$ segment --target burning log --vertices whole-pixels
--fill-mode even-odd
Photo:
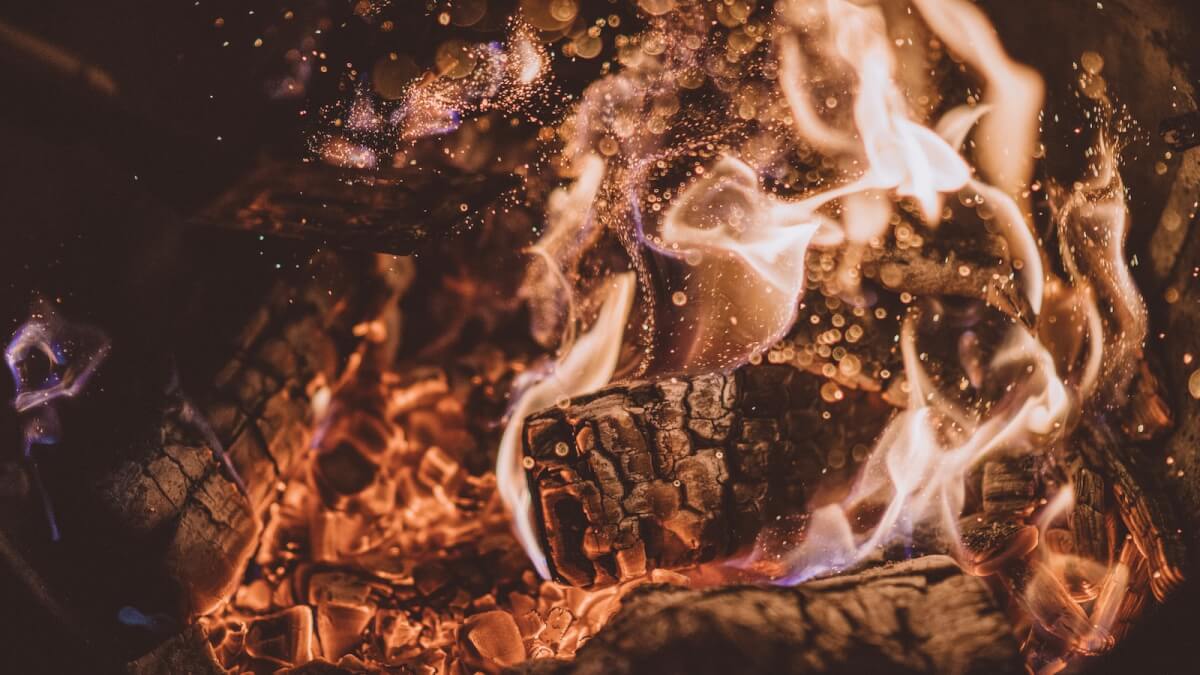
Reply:
[[[749,366],[726,376],[718,374],[615,386],[530,416],[524,426],[524,463],[552,574],[558,580],[587,588],[635,578],[653,568],[685,566],[730,556],[753,541],[768,519],[806,504],[825,468],[846,469],[848,449],[870,442],[887,416],[887,406],[876,397],[842,390],[789,366]],[[836,425],[823,419],[820,409],[825,401],[840,418]]]
[[[1013,269],[1007,258],[1003,239],[993,235],[981,236],[977,233],[971,237],[958,238],[940,235],[927,241],[922,245],[870,247],[863,259],[863,276],[878,281],[889,290],[923,296],[952,296],[977,299],[1017,320],[1031,320],[1033,312],[1013,276]]]
[[[1112,490],[1120,517],[1141,554],[1148,560],[1150,568],[1150,586],[1156,599],[1162,602],[1183,583],[1185,577],[1186,553],[1181,531],[1176,522],[1173,508],[1162,489],[1155,489],[1148,475],[1134,475],[1131,464],[1110,431],[1096,422],[1085,426],[1087,433],[1080,443],[1082,453],[1089,462],[1102,469],[1112,482]]]
[[[533,661],[509,672],[565,675],[682,672],[863,673],[868,672],[1025,673],[1011,625],[983,581],[963,574],[949,557],[931,556],[850,575],[807,583],[793,588],[730,587],[698,591],[652,585],[632,593],[606,629],[581,648],[573,662]]]
[[[343,357],[336,337],[350,334],[355,318],[368,318],[385,284],[347,273],[339,267],[326,270],[331,276],[299,293],[289,284],[281,283],[243,332],[228,364],[216,375],[211,391],[200,400],[201,417],[186,413],[192,405],[185,400],[166,405],[161,421],[160,443],[139,458],[127,460],[99,481],[101,499],[128,536],[148,547],[151,540],[166,541],[161,557],[162,572],[178,590],[176,609],[183,615],[205,614],[231,594],[259,538],[262,512],[272,500],[277,484],[308,446],[315,383],[334,380]],[[225,455],[232,470],[224,469],[220,460]],[[326,291],[330,286],[339,287],[336,293]]]
[[[433,234],[442,235],[462,231],[480,218],[480,213],[517,186],[516,176],[464,172],[445,167],[434,170],[401,169],[361,170],[338,168],[319,162],[265,164],[207,207],[195,221],[294,238],[323,242],[335,247],[407,255]]]
[[[1026,517],[1032,513],[1038,502],[1036,474],[1034,468],[1035,458],[1028,456],[986,462],[982,478],[982,504],[984,512],[992,516],[1010,514]]]
[[[1103,478],[1087,467],[1081,466],[1075,472],[1073,482],[1075,497],[1075,503],[1069,516],[1068,523],[1073,539],[1073,551],[1096,561],[1106,564],[1111,560],[1113,540],[1112,525],[1106,514],[1106,486]]]

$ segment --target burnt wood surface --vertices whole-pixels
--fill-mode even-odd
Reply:
[[[789,588],[736,586],[705,590],[689,590],[667,586],[642,587],[626,597],[619,614],[570,661],[532,661],[509,671],[510,675],[619,675],[640,673],[681,674],[725,673],[836,674],[886,673],[1001,674],[1026,672],[1011,624],[983,580],[963,574],[949,557],[931,556]]]
[[[182,616],[206,613],[232,592],[257,542],[262,512],[273,499],[276,483],[307,448],[312,416],[308,384],[320,376],[332,383],[345,356],[335,337],[350,334],[351,324],[368,317],[372,284],[368,272],[348,274],[345,261],[326,260],[327,265],[307,284],[294,285],[294,279],[279,282],[229,350],[230,358],[208,388],[193,392],[175,392],[162,411],[160,441],[127,460],[99,480],[100,500],[130,544],[161,557],[162,570],[178,593],[175,609]],[[198,416],[186,414],[188,405],[194,407]],[[152,543],[166,541],[165,550]],[[222,460],[226,454],[233,471]]]
[[[826,406],[820,394],[821,379],[786,365],[747,366],[729,375],[716,374],[613,386],[530,416],[525,423],[524,447],[528,481],[553,576],[563,582],[586,587],[634,578],[653,568],[683,566],[730,556],[753,541],[767,520],[792,514],[806,504],[829,461],[826,452],[870,443],[891,412],[875,395],[844,391],[840,400]],[[844,456],[835,469],[853,464]]]
[[[364,170],[340,168],[317,162],[267,162],[238,182],[195,217],[193,222],[306,240],[335,247],[400,254],[412,253],[433,234],[442,238],[454,236],[481,222],[486,212],[520,184],[515,176],[462,171],[447,167],[406,166],[400,169]]]

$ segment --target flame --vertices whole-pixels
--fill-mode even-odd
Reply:
[[[25,412],[61,398],[72,398],[83,392],[92,376],[106,357],[110,349],[109,339],[96,328],[83,324],[69,323],[62,319],[52,307],[44,303],[30,319],[19,327],[4,351],[5,360],[16,384],[16,390],[13,405],[18,412]],[[45,357],[50,368],[40,380],[35,378],[27,367],[35,353]]]
[[[57,541],[60,535],[51,499],[42,482],[33,451],[34,445],[56,445],[63,432],[56,404],[63,399],[76,397],[86,389],[88,383],[109,353],[111,344],[107,336],[97,328],[85,324],[66,322],[47,302],[40,302],[30,319],[19,327],[4,351],[5,361],[12,375],[15,386],[14,408],[21,417],[23,436],[22,454],[26,461],[32,480],[41,498],[52,540]],[[45,368],[39,368],[35,361],[39,355],[45,359]]]
[[[606,167],[603,159],[595,154],[588,154],[579,161],[578,175],[569,188],[558,188],[550,194],[547,206],[547,231],[529,251],[534,256],[519,293],[531,306],[531,329],[536,340],[545,345],[553,344],[554,338],[559,338],[561,347],[569,346],[574,340],[575,318],[574,277],[581,257],[600,234],[599,222],[594,218],[592,206],[601,187]]]
[[[1004,559],[1010,595],[1038,628],[1075,652],[1092,653],[1111,645],[1150,572],[1129,543],[1118,561],[1100,561],[1043,543],[1059,535],[1077,496],[1058,465],[1082,416],[1123,403],[1147,334],[1146,308],[1125,262],[1128,218],[1115,143],[1103,138],[1094,150],[1091,178],[1050,194],[1064,279],[1036,235],[1030,203],[1044,85],[1035,71],[1010,59],[983,12],[966,0],[912,0],[905,19],[880,0],[787,0],[765,7],[642,0],[646,30],[624,40],[557,129],[538,136],[558,153],[546,164],[571,181],[547,195],[544,234],[533,247],[520,294],[531,310],[531,335],[557,356],[517,377],[499,447],[495,484],[520,544],[541,576],[547,576],[522,462],[524,420],[532,412],[596,390],[620,372],[694,374],[738,368],[788,338],[806,293],[819,289],[826,299],[865,313],[882,295],[863,281],[870,255],[901,235],[936,243],[941,232],[1000,232],[1006,244],[991,283],[1018,288],[1024,303],[995,313],[975,302],[970,325],[948,321],[935,292],[910,309],[895,336],[903,368],[882,397],[897,407],[854,480],[815,497],[798,544],[780,552],[766,535],[739,565],[769,572],[777,583],[795,583],[862,564],[885,549],[930,532],[973,573],[994,573],[971,556],[959,527],[980,465],[995,460],[1046,458],[1053,474],[1044,502],[1013,517],[1022,553]],[[522,16],[543,33],[515,23],[505,44],[450,44],[433,72],[412,83],[393,107],[358,93],[321,149],[327,161],[364,169],[383,162],[396,147],[377,148],[376,135],[402,141],[451,132],[470,114],[513,108],[544,85],[550,62],[543,35],[568,30],[580,9],[575,1],[550,5],[522,1]],[[431,445],[416,459],[419,490],[407,476],[394,491],[363,488],[366,514],[306,506],[314,559],[370,567],[381,541],[431,548],[449,535],[485,529],[455,506],[453,485],[461,485],[454,454]],[[344,442],[368,454],[399,456],[410,450],[404,435],[437,424],[437,414],[410,411],[424,387],[369,383],[384,412],[359,413],[358,383],[323,398],[316,463]],[[554,625],[564,655],[607,619],[619,592],[563,590],[548,581],[542,588],[580,615],[574,631]],[[926,58],[945,49],[983,92],[943,92]],[[564,50],[579,56],[603,20]],[[623,252],[629,259],[621,272],[595,270]],[[941,367],[962,372],[956,383],[941,380]],[[276,510],[301,509],[290,492]],[[505,522],[494,500],[486,517]],[[894,295],[908,305],[912,295],[897,286]],[[954,356],[932,366],[948,344]],[[388,330],[364,324],[362,336]],[[633,345],[642,363],[627,363]],[[428,385],[444,397],[447,383]]]
[[[1038,141],[1038,120],[1044,95],[1044,86],[1038,73],[1031,68],[1015,62],[1007,55],[994,28],[980,9],[965,0],[913,0],[913,4],[936,35],[965,63],[980,73],[985,79],[984,103],[993,110],[981,123],[976,139],[979,154],[978,163],[984,174],[1003,192],[1015,198],[1028,188]]]
[[[501,439],[496,468],[497,483],[501,495],[513,518],[518,539],[543,578],[549,578],[549,569],[535,533],[531,499],[521,463],[522,432],[525,418],[531,413],[566,399],[598,389],[607,383],[616,369],[625,326],[632,304],[634,292],[634,276],[626,272],[613,278],[604,290],[605,296],[597,317],[589,331],[581,336],[559,357],[548,372],[541,373],[531,372],[529,378],[517,385],[520,391],[509,412],[509,419]]]
[[[1087,309],[1091,349],[1084,378],[1088,390],[1098,386],[1103,402],[1122,403],[1141,356],[1148,330],[1147,309],[1126,262],[1125,242],[1129,227],[1125,191],[1111,143],[1102,135],[1092,153],[1094,160],[1089,180],[1076,184],[1068,194],[1060,188],[1053,191],[1058,200],[1055,216],[1063,262]],[[1098,306],[1101,301],[1109,309],[1107,322],[1102,318]]]
[[[858,480],[845,500],[813,511],[805,541],[780,561],[788,571],[781,581],[794,583],[852,566],[898,538],[909,537],[916,526],[933,518],[952,540],[957,536],[957,522],[964,500],[963,488],[967,471],[992,454],[1028,447],[1035,440],[1043,442],[1062,431],[1072,400],[1056,372],[1050,354],[1024,329],[1014,328],[988,368],[989,376],[1012,371],[1019,374],[994,385],[1009,392],[1008,400],[998,403],[986,418],[956,404],[951,397],[937,390],[930,375],[923,368],[916,344],[915,319],[909,317],[900,336],[909,393],[908,406],[884,430]],[[883,515],[864,537],[854,532],[855,513],[871,503],[884,503]]]
[[[789,15],[813,36],[818,48],[854,86],[853,114],[847,130],[838,127],[839,120],[826,121],[813,109],[799,42],[791,32],[780,37],[780,89],[791,110],[795,133],[814,147],[833,153],[849,178],[840,185],[797,199],[784,199],[762,192],[756,170],[744,159],[726,155],[689,185],[665,213],[658,233],[644,239],[647,245],[665,255],[692,259],[679,297],[685,306],[676,318],[689,334],[666,360],[676,371],[699,372],[736,367],[782,338],[794,320],[796,303],[805,288],[805,256],[810,246],[830,247],[849,241],[840,277],[843,292],[856,287],[855,268],[866,243],[881,236],[895,211],[887,195],[915,199],[927,224],[941,222],[945,194],[960,193],[992,208],[995,220],[1019,263],[1027,303],[1035,315],[1041,310],[1044,288],[1041,252],[1018,203],[1002,189],[976,179],[958,150],[976,122],[998,110],[990,106],[952,108],[932,130],[914,119],[896,78],[896,68],[881,8],[838,0],[793,0]],[[1013,80],[991,72],[1000,91]],[[841,205],[841,219],[828,214],[833,205]]]
[[[666,213],[656,249],[689,261],[692,272],[673,301],[689,330],[676,358],[688,371],[702,372],[733,367],[746,361],[752,353],[764,351],[787,331],[795,320],[797,301],[805,286],[805,259],[810,244],[823,238],[823,244],[835,243],[841,236],[840,230],[827,219],[804,205],[773,198],[759,190],[757,174],[744,161],[725,156],[684,192]]]

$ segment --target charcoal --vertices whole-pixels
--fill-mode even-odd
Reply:
[[[991,515],[1013,514],[1023,516],[1027,516],[1032,513],[1038,501],[1036,476],[1034,470],[1034,458],[1030,456],[1020,458],[1006,459],[987,462],[984,467],[982,480],[983,502],[984,511]]]
[[[312,643],[313,627],[312,611],[307,607],[297,606],[249,621],[245,638],[245,653],[252,658],[265,660],[280,666],[300,665],[307,662],[313,658],[313,647]]]
[[[1073,551],[1106,565],[1112,557],[1112,532],[1107,514],[1108,508],[1106,484],[1102,476],[1082,465],[1075,471],[1072,482],[1075,495],[1074,503],[1068,517],[1068,524],[1073,537]]]
[[[526,654],[519,629],[511,614],[500,609],[470,616],[465,621],[459,631],[459,642],[463,650],[465,664],[474,669],[496,674],[506,667],[515,665],[525,660]]]
[[[279,283],[258,312],[245,326],[225,366],[215,375],[209,389],[194,396],[210,434],[203,433],[178,400],[168,402],[161,415],[160,443],[141,456],[125,461],[99,480],[98,491],[104,504],[127,538],[146,546],[166,545],[160,556],[163,574],[178,591],[174,609],[182,616],[206,614],[233,593],[260,534],[262,514],[276,496],[277,482],[309,447],[313,417],[309,385],[315,381],[334,381],[342,363],[336,334],[349,335],[358,311],[370,317],[387,297],[389,283],[374,270],[351,272],[348,260],[325,259],[314,268],[322,272],[305,284]],[[228,458],[232,472],[219,460]],[[340,302],[346,310],[335,311]]]
[[[961,562],[969,573],[979,576],[988,576],[995,573],[1010,562],[1025,557],[1038,546],[1038,528],[1013,520],[986,520],[982,517],[969,517],[960,522],[960,533],[961,545],[964,554]]]
[[[1112,482],[1111,487],[1120,518],[1140,551],[1147,559],[1150,569],[1150,587],[1156,599],[1162,602],[1183,584],[1185,578],[1186,554],[1181,531],[1176,522],[1173,508],[1164,491],[1154,483],[1151,475],[1141,471],[1135,476],[1131,460],[1126,451],[1117,441],[1114,434],[1100,422],[1094,421],[1085,427],[1086,435],[1080,442],[1085,457],[1094,465],[1101,466]]]

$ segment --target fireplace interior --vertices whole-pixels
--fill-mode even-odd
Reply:
[[[46,2],[0,8],[0,148],[0,270],[6,369],[0,369],[0,672],[27,673],[1069,673],[1193,673],[1200,522],[1200,120],[1196,93],[1200,10],[1185,0],[374,0]]]

